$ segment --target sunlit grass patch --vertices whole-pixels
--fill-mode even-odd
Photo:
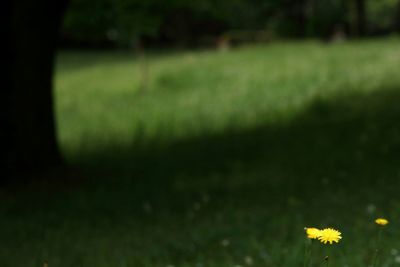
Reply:
[[[331,45],[315,42],[271,44],[267,46],[247,47],[225,53],[214,51],[183,53],[170,56],[148,56],[148,88],[143,92],[139,92],[139,66],[133,54],[117,54],[113,57],[113,53],[83,54],[76,58],[71,54],[61,54],[56,82],[57,109],[59,116],[59,134],[65,151],[82,146],[93,150],[101,144],[143,142],[158,139],[174,140],[233,129],[249,128],[268,123],[278,123],[291,118],[298,112],[306,108],[317,99],[328,99],[335,95],[355,93],[364,94],[397,84],[397,69],[400,58],[397,47],[398,40],[391,40],[348,43],[336,45]]]

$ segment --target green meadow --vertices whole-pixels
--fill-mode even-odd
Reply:
[[[388,218],[389,224],[383,228],[379,267],[399,266],[400,259],[400,38],[393,37],[385,39],[328,43],[315,41],[285,42],[237,47],[226,51],[209,50],[165,52],[148,52],[143,60],[130,51],[60,51],[54,80],[59,141],[66,161],[74,168],[70,173],[51,173],[52,180],[0,191],[0,267],[41,267],[46,259],[51,267],[234,267],[240,266],[287,267],[303,266],[305,238],[304,227],[332,227],[341,231],[343,239],[336,245],[324,245],[315,240],[311,266],[324,266],[324,256],[330,255],[330,267],[371,266],[379,226],[373,222],[378,217]]]

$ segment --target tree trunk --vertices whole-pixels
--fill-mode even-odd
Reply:
[[[356,36],[364,36],[366,32],[366,9],[365,0],[355,0],[355,22]]]
[[[305,37],[308,32],[307,31],[307,25],[309,18],[309,11],[310,5],[309,0],[297,0],[299,1],[294,1],[292,6],[291,7],[290,17],[294,26],[294,35],[297,37],[301,38]]]
[[[5,53],[5,74],[3,84],[3,102],[1,106],[1,131],[0,140],[2,148],[0,162],[5,168],[20,171],[45,169],[61,165],[62,160],[57,144],[55,127],[52,83],[54,62],[59,30],[67,0],[9,0],[2,12],[4,23],[6,48]]]
[[[394,24],[395,31],[398,33],[400,33],[400,0],[397,1],[396,12]]]

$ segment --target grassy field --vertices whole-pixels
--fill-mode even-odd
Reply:
[[[45,183],[14,190],[0,191],[0,267],[41,267],[43,260],[49,260],[49,267],[142,267],[222,267],[249,266],[286,267],[303,266],[305,226],[334,227],[342,232],[343,240],[332,247],[315,244],[313,266],[321,266],[327,252],[333,260],[330,267],[370,266],[378,227],[373,222],[376,217],[385,215],[391,222],[383,231],[380,267],[400,265],[400,200],[398,191],[400,184],[400,38],[333,44],[314,42],[283,43],[235,48],[227,52],[207,51],[148,54],[146,61],[146,87],[140,84],[144,73],[143,63],[127,52],[60,52],[55,81],[59,138],[66,160],[79,169],[70,183]]]

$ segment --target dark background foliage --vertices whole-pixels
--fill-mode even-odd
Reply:
[[[134,0],[72,0],[64,22],[63,35],[65,44],[96,46],[102,45],[115,46],[125,46],[135,44],[140,40],[149,45],[209,45],[223,34],[234,30],[263,31],[271,38],[283,37],[287,38],[310,37],[326,38],[339,32],[350,36],[367,35],[374,35],[393,32],[399,29],[399,0],[365,0],[361,1],[331,0],[303,0],[299,1],[287,0],[271,0],[267,1],[257,0],[203,0],[193,1],[173,0],[169,1],[151,0],[144,1]]]

